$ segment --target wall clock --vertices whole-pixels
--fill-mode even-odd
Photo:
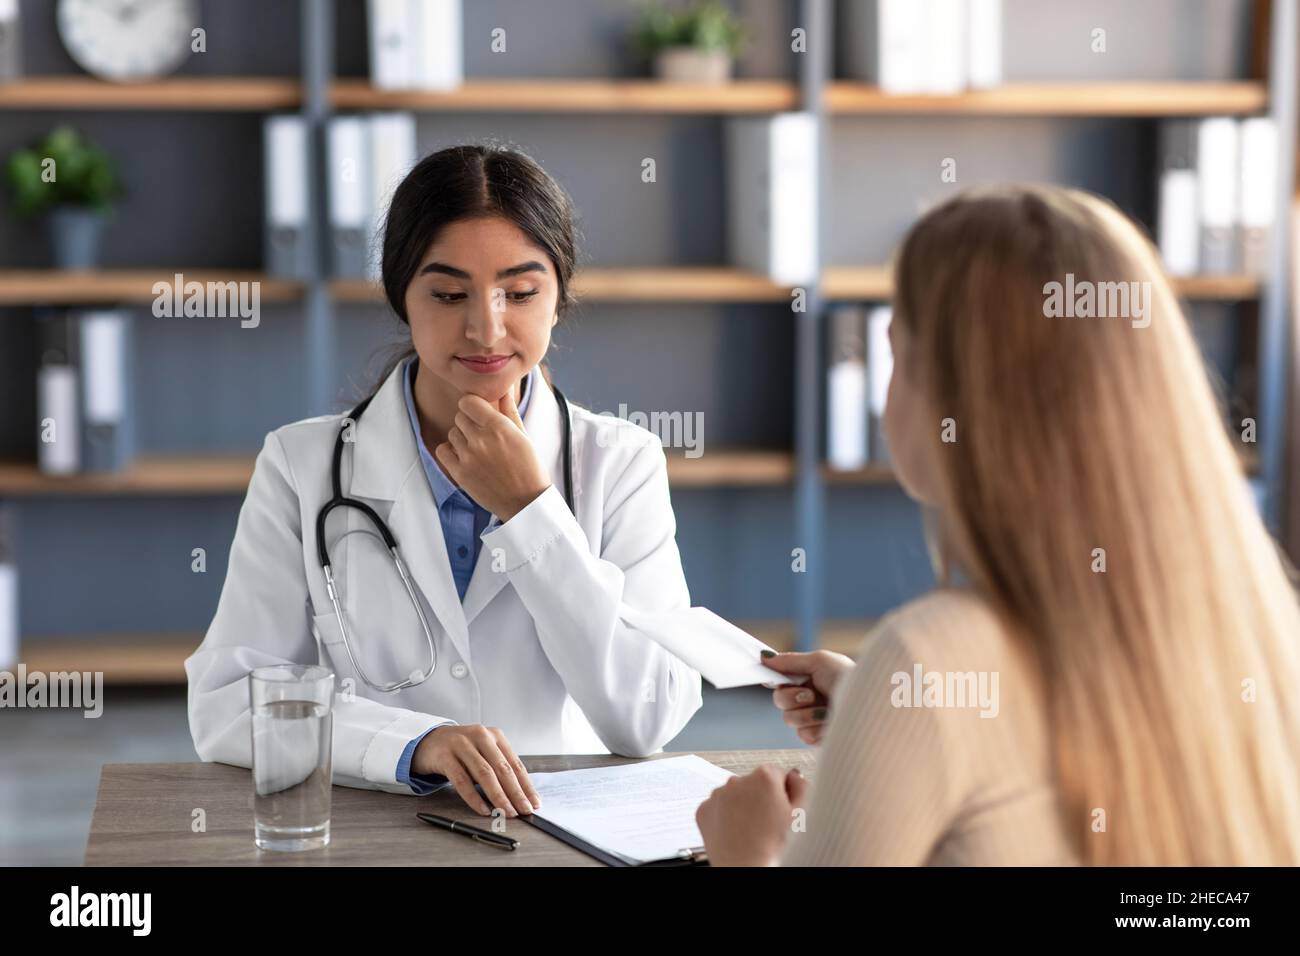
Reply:
[[[199,23],[198,0],[59,0],[57,21],[60,38],[71,57],[89,73],[107,80],[126,81],[154,78],[176,69],[190,53],[191,32]]]

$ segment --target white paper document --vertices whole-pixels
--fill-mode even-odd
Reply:
[[[672,612],[643,612],[624,609],[620,615],[626,624],[649,637],[694,669],[718,689],[760,684],[803,684],[807,678],[785,676],[763,665],[760,656],[762,650],[772,650],[761,641],[705,608],[696,607]]]
[[[619,766],[529,774],[542,802],[536,816],[559,827],[587,843],[632,864],[676,858],[703,845],[694,815],[702,802],[733,774],[693,754]]]

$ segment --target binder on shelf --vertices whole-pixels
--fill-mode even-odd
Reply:
[[[78,334],[75,322],[67,312],[60,310],[40,310],[37,314],[38,332],[40,344],[40,362],[37,373],[37,467],[43,474],[60,475],[76,474],[81,468],[81,422],[77,340]]]
[[[306,231],[309,210],[308,183],[308,139],[306,126],[301,116],[285,114],[269,116],[264,121],[265,243],[265,268],[270,275],[298,279],[309,278],[312,268],[312,259]]]
[[[866,0],[843,6],[843,59],[847,76],[878,86],[882,92],[897,95],[953,95],[967,88],[991,88],[1002,83],[1002,0]]]
[[[18,574],[16,554],[16,538],[11,508],[0,506],[0,670],[11,670],[19,661],[19,633]]]
[[[370,55],[370,77],[372,85],[378,89],[406,89],[412,85],[415,56],[415,34],[410,30],[408,0],[368,0],[369,51]]]
[[[866,357],[866,321],[864,308],[851,304],[840,304],[831,309],[828,327],[829,356],[827,374],[827,463],[833,470],[850,471],[865,467],[869,460],[867,372]]]
[[[1235,229],[1239,216],[1239,138],[1237,121],[1230,117],[1211,117],[1200,120],[1196,145],[1197,159],[1199,229],[1200,241],[1200,271],[1207,274],[1228,274],[1237,270]]]
[[[402,112],[371,113],[367,116],[369,137],[372,216],[370,231],[373,242],[367,257],[368,278],[375,279],[380,277],[383,228],[392,194],[417,160],[415,122],[413,114]]]
[[[23,75],[21,49],[21,19],[18,0],[0,0],[0,83],[19,78]]]
[[[454,89],[463,83],[462,9],[460,0],[368,0],[370,75],[372,85],[379,89]]]
[[[1003,83],[1002,49],[1002,0],[968,0],[967,19],[967,61],[968,83],[971,88],[978,89],[995,88]]]
[[[97,310],[80,313],[78,318],[83,388],[83,460],[86,471],[118,471],[129,465],[134,450],[134,418],[130,404],[131,358],[131,316],[124,310]]]
[[[1275,220],[1277,181],[1277,134],[1274,122],[1270,117],[1251,117],[1240,123],[1240,190],[1237,261],[1240,272],[1261,277],[1268,272],[1270,234]]]
[[[1159,132],[1159,172],[1157,241],[1166,270],[1173,276],[1186,276],[1196,274],[1199,268],[1200,242],[1198,182],[1196,151],[1199,124],[1193,119],[1174,119],[1163,122]]]
[[[883,429],[883,418],[893,366],[892,348],[889,341],[888,332],[893,310],[886,305],[872,307],[867,318],[867,353],[869,388],[869,435],[868,440],[872,462],[887,463],[891,460]]]
[[[870,0],[863,3],[851,3],[843,6],[844,60],[847,74],[856,79],[877,85],[883,92],[895,94],[925,93],[928,80],[927,61],[929,43],[926,33],[926,0]]]
[[[341,278],[364,278],[367,274],[370,233],[373,223],[369,193],[371,187],[370,162],[367,122],[363,116],[348,115],[330,118],[328,130],[328,192],[332,275]]]
[[[924,54],[925,75],[924,92],[933,95],[952,95],[960,93],[967,87],[968,75],[967,59],[969,44],[967,16],[968,0],[923,0],[925,22],[924,35],[926,42]]]
[[[414,11],[415,59],[412,80],[415,86],[422,89],[443,90],[455,89],[463,84],[463,41],[461,0],[413,0]]]
[[[735,266],[766,275],[777,283],[795,287],[816,281],[816,208],[814,186],[817,151],[815,119],[810,113],[796,112],[768,116],[731,118],[727,121],[726,136],[727,160],[729,165],[727,222],[729,258]]]

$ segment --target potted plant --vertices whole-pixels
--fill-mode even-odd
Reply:
[[[720,0],[706,0],[684,7],[673,7],[657,0],[643,8],[633,31],[633,42],[638,51],[652,60],[655,74],[659,79],[674,82],[719,84],[728,82],[732,75],[733,58],[744,48],[747,38],[742,22]]]
[[[8,158],[5,171],[12,195],[15,214],[27,220],[39,214],[45,214],[54,266],[66,269],[87,269],[97,265],[100,234],[114,197],[120,194],[118,179],[112,161],[103,149],[86,141],[72,127],[60,126],[49,133],[42,143],[17,149]]]

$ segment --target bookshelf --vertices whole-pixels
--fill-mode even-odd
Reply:
[[[793,439],[788,449],[720,448],[694,460],[669,455],[671,486],[708,497],[709,504],[736,508],[737,524],[790,521],[790,538],[811,555],[822,554],[844,519],[836,495],[866,495],[871,509],[897,508],[896,484],[888,466],[874,465],[849,473],[833,472],[822,463],[822,328],[824,307],[834,301],[884,301],[893,293],[885,263],[841,264],[827,251],[835,201],[823,180],[840,130],[872,117],[937,124],[1047,118],[1135,122],[1166,116],[1273,114],[1282,129],[1295,127],[1296,32],[1291,1],[1271,4],[1271,73],[1233,81],[1017,83],[953,96],[888,97],[872,86],[836,78],[829,44],[812,44],[788,79],[741,79],[720,87],[662,84],[657,81],[586,76],[478,78],[451,92],[376,90],[363,78],[336,74],[336,2],[300,4],[301,57],[299,76],[184,76],[120,86],[78,76],[36,76],[0,86],[0,112],[262,113],[295,109],[309,121],[314,137],[310,191],[316,201],[323,197],[323,129],[337,111],[401,109],[433,115],[449,124],[482,115],[556,124],[616,122],[625,115],[649,123],[667,117],[702,126],[729,116],[801,109],[813,112],[821,128],[822,170],[818,185],[820,283],[809,291],[808,312],[788,316],[793,354],[781,356],[790,371]],[[34,269],[0,269],[0,306],[148,303],[152,284],[180,272],[197,281],[258,281],[263,303],[289,303],[303,316],[300,360],[306,371],[305,404],[315,412],[331,408],[339,378],[333,366],[353,322],[352,309],[383,306],[379,289],[365,281],[331,279],[321,262],[304,282],[273,278],[258,271],[137,267],[73,273]],[[31,463],[0,462],[0,497],[47,507],[100,497],[127,508],[133,500],[238,497],[247,485],[253,455],[188,454],[144,457],[122,474],[60,478],[41,475]],[[672,309],[698,305],[788,307],[792,289],[724,264],[595,266],[580,272],[574,289],[580,300],[595,304],[660,305],[666,321]],[[1284,261],[1275,257],[1268,276],[1191,276],[1177,280],[1179,294],[1192,301],[1246,306],[1257,319],[1261,420],[1283,421],[1269,411],[1285,387],[1278,336],[1289,314]],[[128,680],[153,680],[161,673],[179,674],[179,662],[198,641],[198,633],[119,629],[100,635],[34,638],[28,666],[48,653],[100,654]],[[779,647],[846,646],[862,636],[869,622],[824,616],[822,585],[815,574],[794,575],[790,612],[748,622],[757,635]],[[838,4],[829,0],[789,0],[787,19],[805,26],[811,36],[831,34]],[[1261,426],[1261,453],[1252,468],[1267,487],[1280,483],[1279,437]],[[323,202],[313,201],[311,231],[324,229]],[[717,134],[711,128],[693,144]]]

